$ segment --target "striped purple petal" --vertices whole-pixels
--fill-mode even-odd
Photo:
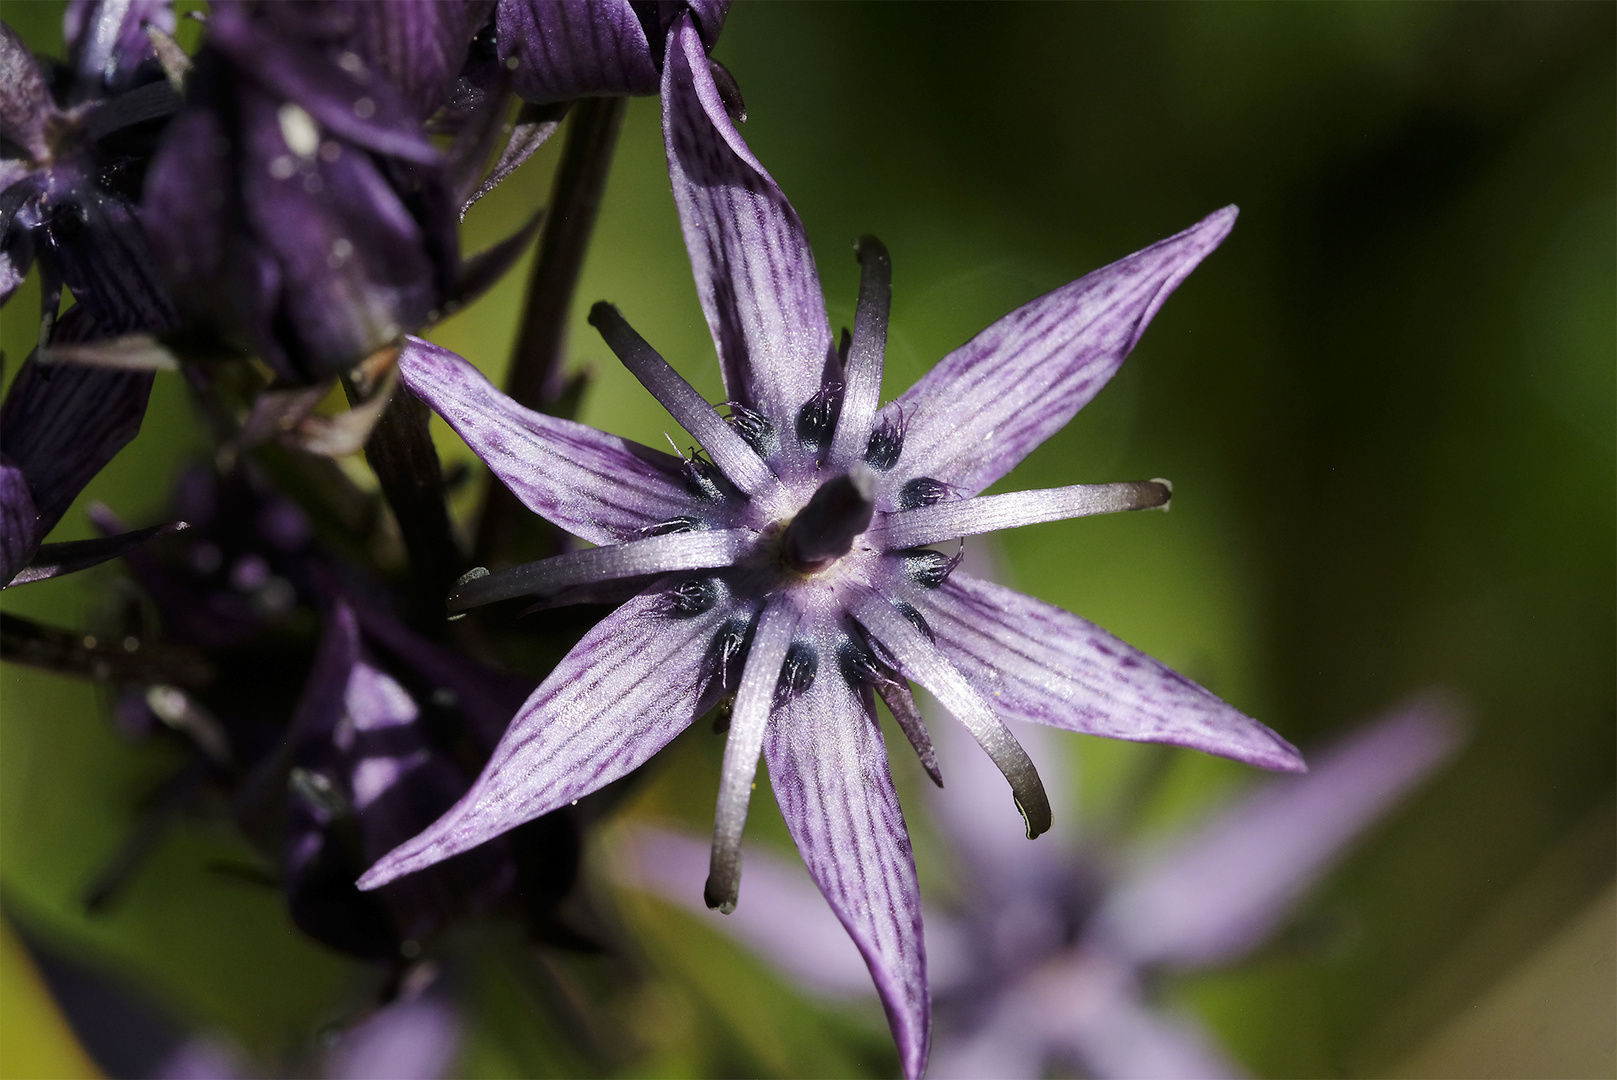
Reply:
[[[525,100],[542,103],[589,96],[642,95],[657,94],[660,82],[658,64],[645,28],[629,0],[500,0],[497,11],[499,60],[510,70],[513,87]]]
[[[529,509],[593,544],[617,543],[643,535],[640,530],[688,514],[694,500],[684,485],[681,463],[674,457],[578,423],[527,410],[498,391],[475,367],[454,353],[412,336],[399,356],[399,369],[412,391],[433,407]]]
[[[904,449],[890,477],[894,488],[911,478],[928,477],[947,483],[963,495],[976,494],[1018,464],[1031,450],[1065,425],[1114,375],[1167,297],[1232,229],[1237,211],[1228,206],[1188,229],[1031,302],[998,321],[946,357],[898,400],[905,424]]]
[[[1138,961],[1204,965],[1236,958],[1272,933],[1291,904],[1354,839],[1453,753],[1459,743],[1459,724],[1443,701],[1429,698],[1412,702],[1318,756],[1308,776],[1273,780],[1145,866],[1114,892],[1101,916],[1104,935]]]
[[[723,599],[699,614],[684,615],[672,610],[665,587],[645,591],[594,626],[522,706],[474,787],[433,825],[383,858],[360,879],[360,888],[371,889],[471,848],[522,823],[576,800],[633,770],[657,752],[712,703],[715,689],[707,656],[716,633],[735,612],[733,603]]]
[[[1186,746],[1269,769],[1303,771],[1302,757],[1284,739],[1170,668],[1075,615],[1010,589],[956,572],[937,589],[907,588],[904,594],[936,632],[939,649],[1003,716],[1111,738]]]
[[[111,371],[71,365],[43,367],[31,358],[22,365],[0,410],[0,453],[25,474],[39,518],[37,536],[41,540],[52,529],[85,486],[139,430],[154,377],[149,373]],[[59,339],[80,339],[88,320],[73,319],[71,311],[58,325]]]
[[[776,708],[765,737],[764,754],[779,807],[809,871],[865,959],[885,1009],[906,1077],[918,1077],[924,1071],[929,1048],[931,1016],[917,879],[907,829],[891,779],[870,690],[852,688],[827,661],[807,689]],[[835,641],[822,641],[821,656],[831,657]]]
[[[791,430],[799,411],[820,388],[832,347],[821,287],[802,223],[772,178],[752,154],[731,122],[709,69],[701,38],[686,16],[672,29],[663,77],[663,117],[670,176],[701,301],[716,344],[728,396],[766,416],[780,430]]]
[[[26,479],[21,469],[0,456],[0,584],[9,583],[28,562],[39,545],[41,535],[39,527],[38,517]]]

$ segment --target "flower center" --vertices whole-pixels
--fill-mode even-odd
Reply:
[[[786,527],[781,548],[783,559],[792,570],[802,574],[814,574],[826,569],[850,551],[855,538],[868,528],[874,512],[874,475],[861,464],[856,464],[848,473],[825,482]]]

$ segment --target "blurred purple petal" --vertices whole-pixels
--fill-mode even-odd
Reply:
[[[412,336],[399,357],[399,367],[408,386],[443,417],[529,509],[585,540],[601,545],[643,536],[641,530],[686,514],[693,503],[678,459],[584,425],[527,410],[499,392],[475,367],[453,353]]]
[[[629,0],[498,0],[498,57],[510,70],[515,91],[529,102],[542,103],[589,96],[657,93],[660,81],[658,67],[661,57],[653,57],[645,28]]]
[[[1071,1016],[1071,1005],[1085,993],[1079,987],[1066,994],[1061,986],[1045,986],[1041,1000],[1033,1006],[1053,1057],[1080,1063],[1087,1074],[1102,1080],[1222,1080],[1245,1075],[1196,1023],[1146,1006],[1137,991],[1096,994],[1081,1017]]]
[[[1077,616],[1004,587],[956,572],[937,589],[910,588],[907,596],[937,633],[940,649],[1003,715],[1085,733],[1134,741],[1163,742],[1192,748],[1272,769],[1300,771],[1303,760],[1285,740],[1164,665]]]
[[[58,115],[44,77],[32,53],[10,27],[0,22],[0,136],[26,151],[34,161],[46,161],[50,155],[50,146],[46,136],[46,125]]]
[[[664,126],[670,175],[698,290],[718,351],[728,396],[767,416],[779,428],[794,424],[799,411],[820,389],[832,343],[818,276],[801,220],[734,128],[714,83],[700,37],[686,17],[672,29],[663,81]]]
[[[932,1025],[919,892],[907,829],[892,783],[870,691],[852,689],[833,664],[825,662],[808,688],[777,707],[766,735],[764,752],[778,803],[807,868],[866,960],[887,1014],[906,1077],[919,1077],[925,1069]],[[816,643],[823,657],[835,656],[835,636],[822,633]]]
[[[1455,751],[1461,734],[1451,709],[1438,699],[1419,699],[1349,737],[1333,749],[1317,756],[1309,775],[1268,782],[1213,821],[1141,867],[1113,894],[1101,916],[1100,931],[1139,961],[1205,966],[1238,957],[1270,935],[1295,899],[1324,872],[1356,837]]]
[[[259,17],[249,16],[245,7],[222,4],[209,19],[209,44],[219,49],[275,97],[294,103],[341,137],[377,153],[429,165],[438,161],[439,155],[424,134],[412,103],[395,87],[363,63],[342,63],[316,42],[298,40],[292,33],[278,32],[275,24],[283,18],[298,19],[292,8],[271,4],[258,11]]]
[[[493,0],[371,0],[350,5],[357,26],[353,41],[358,53],[377,67],[382,75],[410,101],[418,118],[428,119],[443,103],[466,61],[469,45],[495,8]]]
[[[1075,415],[1114,375],[1166,298],[1227,235],[1237,217],[1235,207],[1227,207],[1180,233],[1035,300],[992,325],[938,363],[897,401],[905,423],[904,451],[893,472],[895,482],[926,476],[942,482],[964,495],[974,495],[1007,472]]]
[[[36,535],[40,540],[52,529],[85,486],[139,431],[153,379],[150,373],[113,371],[66,365],[44,368],[31,358],[22,365],[0,409],[0,453],[26,477],[39,518]],[[59,339],[81,339],[90,322],[69,313],[56,327]]]
[[[195,1037],[183,1043],[159,1065],[155,1073],[156,1080],[237,1080],[249,1075],[241,1054],[232,1044],[211,1037]]]
[[[682,907],[717,930],[735,938],[812,991],[833,996],[866,996],[873,991],[870,969],[800,862],[784,860],[754,846],[744,847],[745,901],[727,916],[709,910],[702,897],[710,865],[711,844],[706,840],[654,828],[635,828],[626,839],[623,878]]]
[[[537,689],[514,719],[480,778],[466,796],[432,826],[376,863],[361,879],[361,888],[372,888],[452,856],[578,798],[633,770],[664,746],[712,702],[705,660],[715,634],[733,612],[727,601],[693,617],[672,613],[664,589],[654,587],[618,609],[590,631]]]
[[[63,30],[70,63],[75,70],[76,96],[83,98],[92,87],[97,96],[114,94],[129,87],[140,64],[156,55],[144,28],[147,23],[166,34],[174,33],[176,21],[171,0],[70,0],[64,15]]]
[[[461,1022],[450,1002],[436,995],[427,995],[391,1004],[344,1031],[327,1055],[325,1074],[345,1080],[436,1080],[449,1074],[459,1048]]]
[[[23,471],[0,455],[0,583],[8,583],[23,569],[39,545],[40,531],[38,516]]]

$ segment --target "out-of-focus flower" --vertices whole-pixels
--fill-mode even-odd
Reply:
[[[174,323],[173,308],[158,278],[134,208],[153,141],[180,101],[159,67],[142,24],[172,29],[173,15],[167,3],[74,3],[68,10],[65,28],[70,64],[49,74],[8,27],[0,26],[0,259],[0,305],[9,300],[36,261],[41,271],[41,348],[59,348],[117,335],[168,330]],[[43,540],[84,486],[138,431],[153,380],[148,372],[96,370],[46,363],[43,355],[29,358],[7,394],[0,430],[0,586],[50,578],[113,557],[146,537],[124,537],[39,550]],[[78,304],[68,318],[56,321],[64,285]]]
[[[440,155],[423,124],[445,101],[490,6],[487,2],[402,3],[327,1],[310,5],[217,3],[188,88],[188,105],[171,127],[151,171],[142,207],[154,246],[187,316],[210,323],[230,340],[258,354],[284,379],[301,384],[346,371],[401,333],[424,326],[455,293],[460,268],[455,209]]]
[[[1308,776],[1270,780],[1169,842],[1117,853],[1079,835],[1066,814],[1061,846],[1021,846],[997,814],[997,777],[944,734],[942,748],[951,765],[949,793],[935,802],[960,864],[954,891],[959,905],[947,911],[927,910],[927,937],[939,1014],[939,1036],[929,1076],[1035,1078],[1053,1068],[1076,1067],[1093,1077],[1196,1080],[1241,1074],[1197,1023],[1152,1002],[1152,974],[1193,970],[1235,962],[1276,934],[1300,896],[1325,873],[1351,843],[1454,753],[1460,726],[1440,699],[1412,701],[1315,756]],[[716,923],[815,993],[837,996],[869,993],[868,978],[857,954],[844,943],[801,872],[766,852],[748,850],[750,889],[762,883],[762,902]],[[619,873],[625,880],[704,916],[692,899],[706,860],[705,844],[681,834],[643,827],[630,834]],[[1038,729],[1021,729],[1036,751],[1044,740]],[[1047,769],[1061,759],[1041,753]]]
[[[514,405],[460,357],[412,338],[399,361],[408,385],[437,409],[529,508],[598,547],[464,581],[450,597],[454,609],[529,594],[556,601],[631,595],[567,656],[518,713],[475,788],[433,827],[385,857],[361,881],[369,889],[436,863],[601,787],[644,762],[728,691],[733,693],[706,901],[728,911],[738,900],[741,834],[760,753],[804,861],[871,968],[910,1076],[925,1068],[930,1018],[915,868],[873,709],[880,692],[935,777],[932,747],[905,680],[927,687],[964,723],[1008,780],[1031,837],[1050,827],[1049,802],[1031,761],[1003,722],[1008,716],[1101,735],[1190,746],[1269,768],[1301,770],[1302,760],[1285,740],[1158,662],[1072,614],[954,571],[957,560],[925,546],[1031,522],[1165,505],[1168,485],[1149,481],[975,497],[1075,414],[1113,375],[1165,298],[1230,230],[1233,208],[1032,303],[983,331],[887,408],[878,408],[890,289],[887,254],[873,240],[862,244],[863,279],[854,333],[845,351],[833,345],[814,262],[796,214],[739,137],[712,76],[699,32],[687,16],[673,27],[663,74],[665,134],[674,192],[731,400],[724,418],[603,303],[590,316],[616,353],[706,451],[683,460]]]

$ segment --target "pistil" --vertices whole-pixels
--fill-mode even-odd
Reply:
[[[857,463],[849,472],[823,484],[787,527],[782,542],[782,554],[787,565],[797,573],[810,574],[824,570],[850,551],[854,540],[869,527],[874,511],[874,476],[868,469]]]

